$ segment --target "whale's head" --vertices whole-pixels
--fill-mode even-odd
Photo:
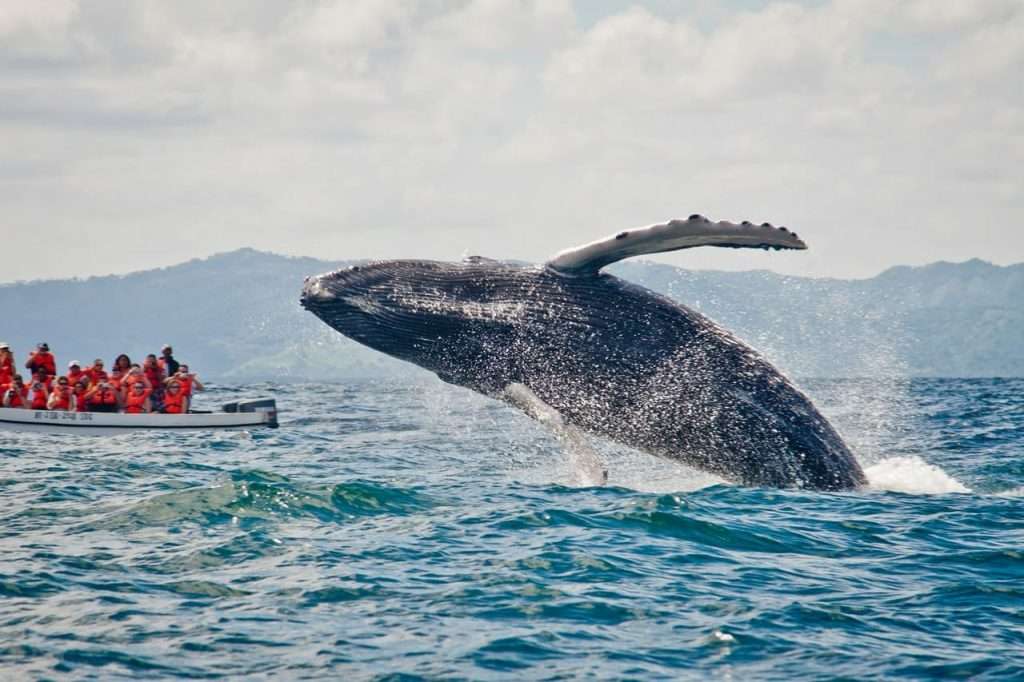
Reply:
[[[433,371],[446,380],[486,391],[491,383],[504,384],[513,378],[514,357],[503,344],[510,337],[517,318],[516,304],[504,302],[488,262],[446,263],[431,261],[396,260],[365,263],[306,278],[300,304],[340,333],[366,346]],[[515,273],[524,269],[510,266],[498,269],[514,279]]]

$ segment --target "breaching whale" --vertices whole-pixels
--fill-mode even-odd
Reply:
[[[663,296],[600,271],[604,266],[631,256],[701,246],[777,249],[806,249],[795,232],[768,224],[714,222],[695,214],[690,218],[628,231],[563,252],[542,266],[522,266],[474,256],[457,263],[415,260],[377,261],[307,278],[300,303],[340,333],[374,349],[428,369],[443,380],[513,404],[551,426],[590,433],[657,455],[702,469],[743,485],[835,490],[852,489],[867,483],[862,470],[841,437],[802,392],[758,353],[706,317]]]

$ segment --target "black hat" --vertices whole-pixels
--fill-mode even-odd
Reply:
[[[45,342],[40,342],[37,346],[37,348],[44,351],[48,351],[50,349],[49,348],[48,344],[44,341]]]

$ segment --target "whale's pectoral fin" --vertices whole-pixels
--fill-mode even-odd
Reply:
[[[745,221],[738,224],[725,221],[713,222],[699,215],[693,215],[685,220],[673,220],[667,223],[621,232],[605,239],[561,252],[546,264],[559,273],[570,275],[586,275],[595,273],[605,266],[623,259],[644,254],[664,252],[700,246],[715,246],[735,248],[790,249],[805,250],[807,245],[793,232],[784,227],[775,227],[768,223],[757,225]]]
[[[590,486],[604,485],[607,481],[607,471],[603,469],[599,457],[590,445],[584,433],[577,427],[566,421],[558,411],[543,401],[528,387],[519,383],[511,383],[503,390],[500,397],[514,406],[524,411],[527,415],[548,427],[556,437],[568,455],[575,483],[579,485]]]

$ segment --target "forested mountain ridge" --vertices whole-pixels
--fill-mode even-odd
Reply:
[[[609,268],[614,274],[669,296],[705,314],[758,349],[789,374],[803,376],[1024,376],[1024,264],[1003,267],[976,261],[893,268],[873,278],[860,280],[816,279],[784,276],[765,271],[737,272],[692,271],[646,261],[628,261]],[[203,376],[224,380],[339,380],[405,372],[407,366],[345,339],[297,305],[303,277],[339,267],[345,263],[283,256],[243,249],[169,267],[118,276],[14,283],[0,286],[0,339],[12,345],[20,362],[37,341],[48,341],[64,367],[71,358],[87,362],[98,356],[109,362],[122,350],[137,358],[167,342]]]

